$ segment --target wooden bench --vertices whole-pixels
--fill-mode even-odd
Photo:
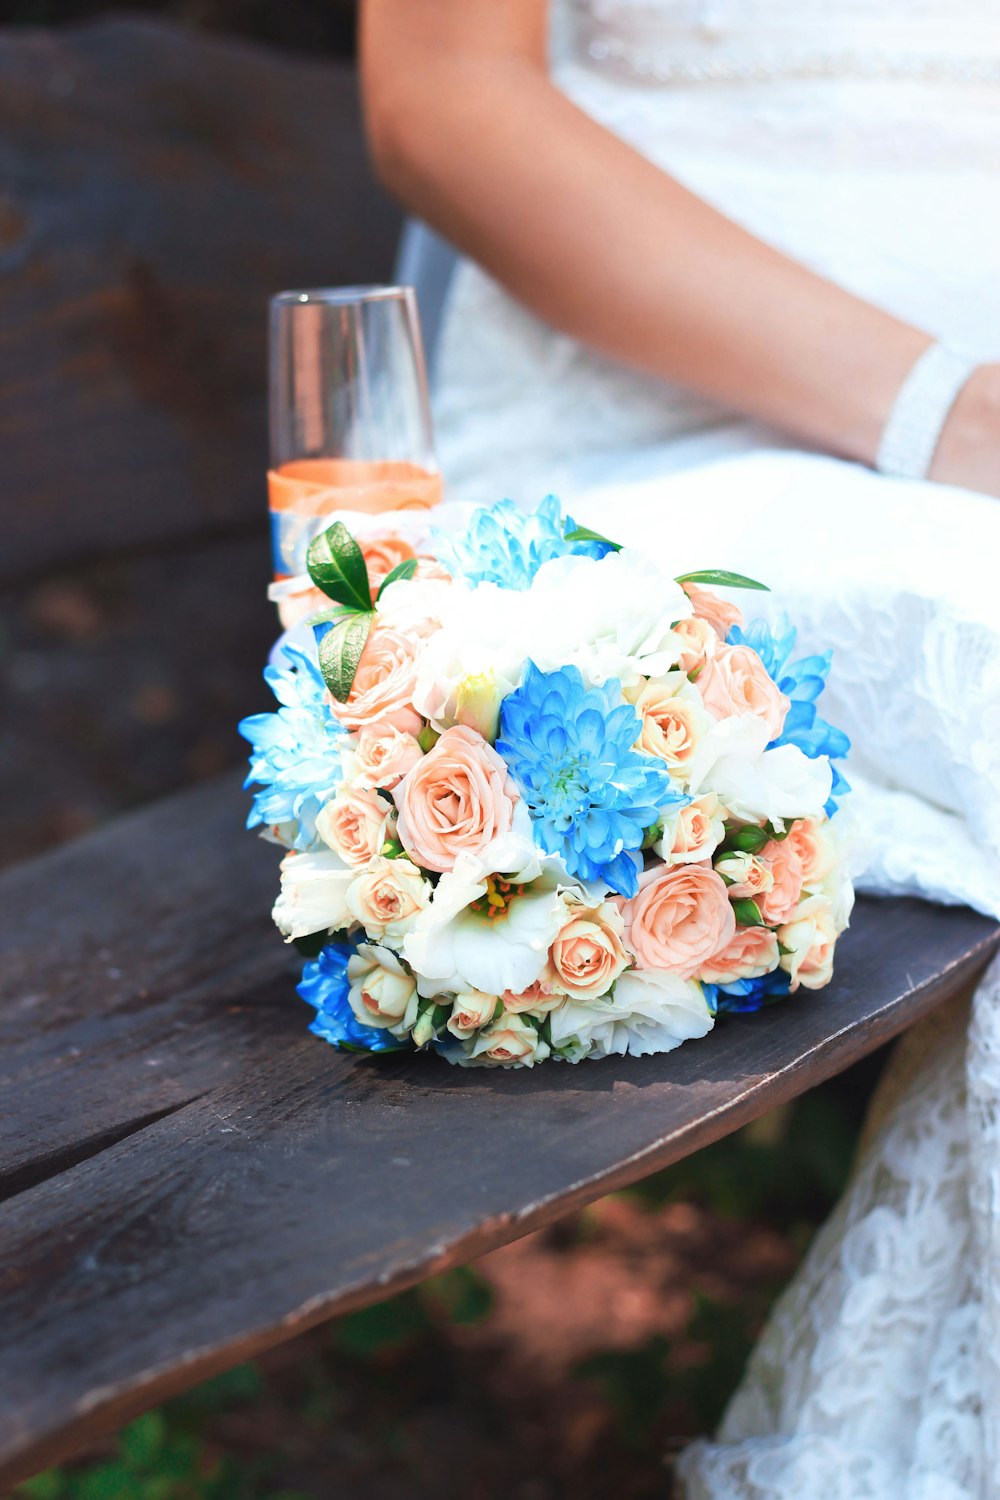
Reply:
[[[235,771],[111,821],[104,829],[0,874],[4,942],[0,994],[0,1490],[58,1460],[157,1401],[340,1312],[365,1305],[444,1267],[466,1261],[691,1152],[842,1069],[955,993],[983,968],[998,943],[997,927],[967,911],[904,901],[861,902],[829,992],[801,995],[756,1017],[724,1019],[709,1039],[660,1057],[511,1073],[455,1070],[432,1056],[362,1059],[339,1055],[305,1031],[309,1013],[293,992],[296,963],[269,923],[278,852],[244,832],[247,796]],[[106,357],[107,446],[89,469],[79,370],[60,361],[86,331],[80,300],[56,310],[39,290],[34,311],[53,347],[37,354],[42,406],[77,430],[79,472],[65,453],[41,451],[39,433],[20,435],[13,490],[27,506],[10,569],[42,568],[87,548],[162,546],[168,536],[218,542],[217,525],[264,532],[259,433],[263,431],[263,332],[244,345],[237,364],[248,391],[244,416],[197,431],[197,407],[172,408],[171,381],[151,392],[143,373],[152,354],[108,353],[98,328],[89,365]],[[75,108],[100,108],[114,76],[158,68],[163,47],[188,49],[176,71],[219,99],[213,80],[228,78],[229,108],[273,77],[263,55],[136,26],[29,40],[25,45],[79,73]],[[248,194],[244,232],[279,233],[265,213],[288,169],[318,190],[324,180],[322,112],[331,108],[333,73],[284,61],[273,64],[289,90],[273,117],[283,129],[299,102],[312,113],[286,154],[276,136],[270,166],[215,161],[220,181]],[[263,257],[226,321],[229,291],[198,299],[198,310],[215,308],[218,348],[229,338],[276,284],[336,277],[299,270],[297,240],[286,217],[280,245]],[[0,432],[20,408],[15,365],[0,355]],[[233,264],[207,243],[170,252],[219,257],[205,274],[228,286]],[[265,615],[262,590],[230,600],[243,620]],[[103,275],[97,234],[84,257],[92,281]],[[129,191],[138,202],[162,189],[139,173]],[[0,77],[13,76],[15,43],[0,44]],[[168,255],[153,277],[169,287],[174,261]],[[117,470],[119,460],[135,465],[130,490]],[[260,667],[253,638],[242,670]],[[152,455],[147,486],[137,443]],[[288,186],[282,210],[292,215],[297,197]]]

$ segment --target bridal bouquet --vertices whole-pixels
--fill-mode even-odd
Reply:
[[[285,608],[312,611],[280,640],[265,675],[281,706],[240,725],[252,748],[249,783],[258,787],[248,825],[286,848],[273,920],[307,958],[298,992],[317,1012],[310,1029],[338,1047],[368,1052],[430,1046],[460,1065],[530,1066],[549,1057],[567,1060],[664,1051],[708,1032],[721,1011],[751,1011],[797,988],[826,985],[853,899],[836,805],[847,786],[835,765],[849,742],[816,712],[830,663],[829,652],[793,661],[794,628],[745,622],[739,609],[704,586],[763,587],[739,575],[706,572],[672,579],[650,558],[573,524],[552,496],[530,515],[506,502],[475,514],[458,534],[410,535],[367,517],[357,538],[338,520],[308,546],[308,577],[285,589]]]

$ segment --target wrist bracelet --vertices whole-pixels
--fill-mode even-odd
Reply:
[[[882,474],[911,479],[926,479],[945,423],[958,395],[978,365],[977,360],[939,341],[930,346],[917,360],[907,375],[897,395],[880,440],[875,466]]]

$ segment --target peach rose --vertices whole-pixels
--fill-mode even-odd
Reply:
[[[718,874],[726,879],[730,899],[757,899],[771,890],[774,884],[772,867],[759,858],[744,852],[732,852],[719,859],[714,866]]]
[[[358,730],[384,719],[402,733],[418,734],[424,723],[411,704],[415,681],[416,646],[403,635],[386,627],[375,627],[369,634],[347,703],[340,703],[328,695],[329,706],[335,717],[348,729]]]
[[[735,934],[727,946],[711,957],[701,968],[699,978],[704,982],[716,984],[728,984],[740,979],[756,978],[772,972],[779,964],[778,938],[770,928],[754,926],[750,927],[737,927]]]
[[[411,733],[402,732],[389,722],[379,722],[361,729],[350,770],[356,787],[371,790],[392,790],[407,773],[422,759],[423,753],[415,737]]]
[[[707,793],[680,808],[666,828],[664,838],[656,847],[668,864],[695,863],[709,859],[725,836],[725,826],[719,799],[714,793]]]
[[[815,896],[803,902],[792,921],[779,928],[777,936],[786,952],[780,957],[780,966],[789,973],[793,992],[800,985],[810,989],[822,988],[832,977],[837,931],[829,901],[825,897]]]
[[[523,991],[517,994],[507,989],[501,996],[505,1010],[513,1014],[529,1011],[535,1014],[544,1014],[563,1003],[565,995],[554,988],[554,977],[551,965],[548,961],[542,976]]]
[[[503,1066],[521,1065],[530,1067],[537,1061],[543,1061],[549,1054],[550,1048],[541,1038],[533,1026],[519,1015],[504,1011],[498,1019],[476,1036],[469,1055],[474,1059],[480,1059]]]
[[[681,654],[677,664],[679,670],[688,675],[701,673],[709,657],[717,650],[719,643],[718,636],[709,623],[694,616],[689,616],[682,619],[673,626],[674,635],[678,637],[681,644]]]
[[[368,935],[391,945],[400,943],[430,899],[432,886],[408,859],[379,857],[369,868],[358,875],[347,890],[346,904],[353,918],[362,925]]]
[[[451,1013],[447,1022],[447,1030],[460,1039],[466,1038],[491,1022],[497,1006],[497,997],[478,990],[471,990],[455,996]]]
[[[734,625],[742,626],[744,622],[742,611],[735,605],[730,603],[712,591],[686,581],[681,585],[690,600],[695,617],[704,621],[712,628],[723,642]]]
[[[780,736],[791,703],[769,676],[758,654],[749,647],[720,645],[708,659],[697,679],[697,686],[706,707],[716,719],[726,719],[734,715],[751,714],[763,720],[767,727],[770,740]]]
[[[358,544],[365,561],[373,600],[386,576],[400,563],[416,558],[416,551],[404,538],[393,532],[358,539]]]
[[[783,843],[797,853],[802,865],[803,886],[810,890],[820,885],[832,869],[835,861],[835,851],[832,841],[827,833],[827,825],[820,821],[808,818],[796,820],[791,826]]]
[[[772,888],[756,898],[758,909],[765,923],[776,926],[789,920],[800,900],[803,884],[803,865],[798,849],[786,839],[779,841],[771,841],[761,849],[759,858],[769,869],[773,878]]]
[[[392,792],[399,811],[398,837],[418,865],[441,873],[452,869],[459,853],[479,854],[496,837],[511,830],[518,794],[503,760],[481,735],[463,725],[447,729],[432,749]]]
[[[625,938],[641,969],[665,970],[685,979],[692,978],[708,960],[731,942],[737,925],[724,883],[714,871],[704,865],[680,865],[650,870],[640,880],[640,892],[624,904]]]
[[[689,762],[699,741],[711,723],[696,689],[692,687],[685,673],[674,671],[659,679],[651,679],[626,693],[640,717],[642,726],[637,748],[662,761],[676,774],[682,774]]]
[[[334,798],[323,806],[316,818],[317,831],[324,842],[340,856],[347,865],[356,868],[367,866],[372,859],[379,854],[387,838],[391,836],[390,819],[395,819],[391,805],[374,791],[341,787]]]
[[[594,1000],[603,996],[631,961],[621,939],[624,922],[618,907],[605,902],[594,908],[571,907],[569,918],[550,948],[549,959],[556,982],[566,995],[578,1001]]]

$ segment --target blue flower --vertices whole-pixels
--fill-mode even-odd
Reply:
[[[557,497],[550,495],[532,512],[521,512],[509,499],[475,511],[462,537],[453,537],[436,531],[432,540],[435,554],[452,575],[474,585],[489,581],[510,590],[523,591],[527,589],[543,563],[565,555],[580,555],[601,559],[611,548],[609,543],[590,541],[566,542],[565,533],[576,525],[572,518],[563,515]]]
[[[831,650],[794,661],[789,660],[797,638],[796,629],[784,614],[778,619],[776,632],[764,619],[755,620],[745,627],[733,626],[727,637],[727,644],[748,646],[757,652],[771,678],[789,699],[791,706],[781,734],[771,745],[794,744],[812,759],[827,755],[832,763],[833,785],[825,810],[830,817],[836,812],[837,799],[849,790],[849,784],[834,762],[845,757],[850,749],[850,740],[844,732],[820,717],[815,703],[825,687],[832,659]]]
[[[787,996],[790,985],[789,975],[783,970],[777,968],[769,974],[757,978],[737,980],[725,985],[703,983],[702,988],[711,1014],[741,1014],[752,1013]]]
[[[336,1047],[375,1052],[398,1051],[409,1046],[382,1028],[367,1027],[358,1022],[348,1001],[349,983],[347,973],[348,962],[355,951],[356,944],[330,943],[323,947],[317,958],[305,964],[297,993],[318,1012],[309,1027],[310,1031]]]
[[[299,647],[286,642],[263,675],[281,705],[277,712],[256,714],[242,720],[238,732],[251,743],[252,751],[246,786],[258,785],[247,824],[249,829],[257,826],[294,825],[283,829],[284,838],[297,850],[309,850],[319,846],[315,823],[317,813],[341,779],[340,747],[343,731],[324,700],[325,686],[316,661]]]
[[[644,832],[658,821],[662,808],[691,800],[673,787],[664,765],[632,749],[642,727],[635,709],[623,700],[619,681],[611,681],[598,688],[586,688],[579,670],[573,665],[545,674],[529,661],[522,686],[503,700],[497,749],[504,758],[534,820],[537,839],[546,851],[560,857],[569,872],[584,880],[601,880],[623,896],[635,895]]]

